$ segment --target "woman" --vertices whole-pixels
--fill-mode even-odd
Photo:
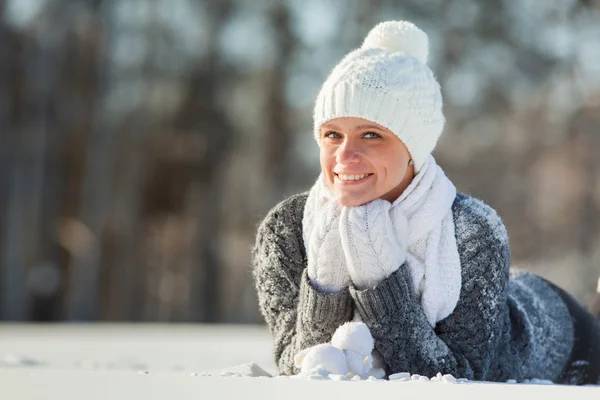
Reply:
[[[439,372],[463,378],[494,381],[535,378],[573,384],[600,383],[600,328],[598,322],[567,293],[535,275],[510,271],[509,241],[504,225],[493,209],[476,199],[458,192],[431,155],[444,126],[440,88],[427,64],[428,42],[426,34],[410,23],[393,21],[377,25],[368,35],[361,47],[347,54],[333,70],[320,90],[314,109],[314,134],[320,148],[321,174],[309,192],[290,197],[272,209],[259,228],[253,254],[253,271],[261,311],[274,337],[274,356],[282,374],[298,374],[297,355],[312,349],[318,353],[342,325],[357,316],[367,326],[387,374],[407,372],[434,377]]]

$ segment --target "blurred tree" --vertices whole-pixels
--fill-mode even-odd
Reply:
[[[23,257],[23,239],[22,225],[24,193],[20,167],[21,161],[16,150],[22,145],[17,132],[25,112],[24,100],[21,92],[24,78],[22,71],[24,54],[25,38],[4,22],[4,1],[0,1],[0,56],[0,60],[14,60],[10,63],[0,62],[0,227],[0,318],[11,320],[26,320],[26,299],[25,276]]]
[[[107,93],[110,83],[107,76],[110,70],[107,61],[107,52],[112,44],[110,40],[110,19],[106,17],[105,1],[100,0],[81,0],[78,5],[83,8],[77,11],[83,15],[78,18],[89,18],[80,32],[75,31],[71,33],[72,43],[76,50],[74,64],[82,66],[82,70],[87,75],[76,89],[85,96],[83,100],[89,107],[89,134],[86,138],[85,159],[82,172],[81,198],[78,203],[77,222],[83,224],[90,235],[84,249],[72,252],[69,273],[66,317],[71,320],[93,320],[99,318],[100,282],[102,267],[102,239],[107,220],[108,210],[107,204],[110,195],[111,175],[114,166],[112,154],[116,129],[114,122],[107,112]],[[62,4],[63,10],[68,4]]]

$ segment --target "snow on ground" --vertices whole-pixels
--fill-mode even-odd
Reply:
[[[36,370],[95,371],[124,371],[131,372],[146,371],[156,373],[198,373],[217,370],[253,361],[274,374],[276,370],[270,351],[272,341],[263,326],[243,326],[164,324],[96,324],[20,325],[0,324],[0,368],[18,366]]]
[[[393,381],[357,381],[325,380],[317,373],[311,378],[265,377],[277,371],[271,357],[271,338],[264,327],[246,326],[122,324],[19,325],[0,324],[0,399],[145,399],[285,399],[330,398],[342,396],[349,399],[386,398],[393,396],[453,399],[510,399],[555,398],[600,399],[600,387],[570,387],[555,385],[487,384],[459,381],[453,384],[451,379],[412,379],[406,374]]]

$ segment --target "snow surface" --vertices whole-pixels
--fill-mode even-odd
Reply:
[[[317,369],[307,376],[291,377],[274,377],[276,368],[271,358],[271,339],[265,327],[234,325],[184,325],[122,324],[18,325],[0,324],[0,399],[157,399],[296,399],[345,397],[349,399],[382,398],[399,395],[446,399],[494,399],[537,398],[562,399],[570,397],[581,399],[600,399],[600,387],[572,387],[553,385],[543,381],[529,382],[534,384],[494,384],[469,382],[449,376],[421,377],[405,373],[392,376],[390,381],[372,379],[364,381],[349,380],[344,376],[334,376]]]

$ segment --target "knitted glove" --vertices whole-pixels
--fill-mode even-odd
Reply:
[[[336,293],[340,291],[351,283],[350,276],[346,267],[339,234],[339,220],[342,207],[335,200],[331,200],[315,215],[315,225],[309,237],[308,250],[308,276],[313,287],[322,292],[329,293]]]
[[[318,367],[322,368],[333,374],[347,375],[349,371],[346,356],[344,351],[328,343],[324,344],[319,344],[303,350],[294,357],[295,366],[300,369],[300,374],[310,374],[312,370]]]
[[[382,199],[377,199],[364,205],[356,207],[343,207],[340,218],[340,236],[349,274],[356,288],[362,290],[374,287],[394,272],[405,262],[406,258],[408,239],[408,223],[406,218],[398,207],[391,208],[391,203]]]

